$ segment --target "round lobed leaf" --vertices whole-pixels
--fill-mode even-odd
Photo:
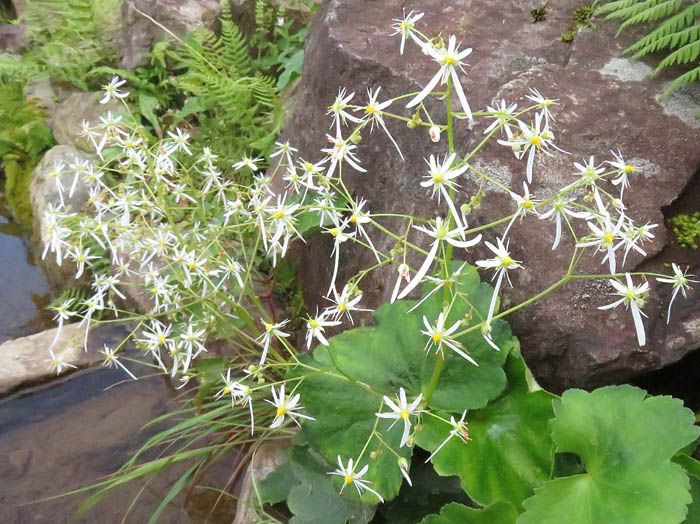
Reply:
[[[676,452],[697,438],[700,428],[694,426],[694,416],[680,401],[667,396],[646,397],[646,391],[630,386],[613,386],[599,389],[591,393],[580,390],[569,390],[554,404],[553,437],[559,451],[580,455],[587,473],[548,481],[524,504],[526,510],[518,520],[518,524],[596,524],[602,522],[672,524],[683,522],[691,499],[688,476],[682,467],[670,461]]]

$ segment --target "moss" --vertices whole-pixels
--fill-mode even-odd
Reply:
[[[545,7],[541,7],[539,8],[535,8],[530,11],[530,13],[534,23],[545,21],[547,17],[546,9]]]
[[[683,248],[688,249],[697,249],[698,245],[696,240],[700,238],[700,212],[695,212],[691,214],[680,214],[670,219],[670,223],[678,244]]]
[[[583,5],[578,7],[573,11],[571,19],[573,24],[568,31],[561,32],[561,40],[564,42],[571,43],[574,39],[581,28],[591,26],[591,20],[594,13],[594,9],[592,5]]]
[[[13,216],[18,223],[27,228],[31,228],[33,223],[33,217],[30,199],[30,192],[29,188],[32,178],[32,174],[35,166],[31,163],[27,161],[23,162],[17,159],[10,159],[8,154],[4,159],[5,183],[5,194],[8,205]]]
[[[273,285],[273,291],[280,299],[284,304],[289,315],[291,327],[296,330],[302,327],[306,318],[307,310],[304,300],[300,281],[297,277],[297,267],[287,259],[283,259],[274,271],[275,278]]]

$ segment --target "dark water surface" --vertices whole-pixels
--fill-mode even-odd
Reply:
[[[22,227],[12,221],[4,200],[4,194],[0,191],[0,342],[27,335],[52,327],[51,315],[43,309],[50,303],[50,288],[42,272],[32,264],[31,257],[24,238]]]

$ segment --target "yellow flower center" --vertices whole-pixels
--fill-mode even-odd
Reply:
[[[636,170],[637,169],[633,166],[629,165],[625,165],[624,170],[624,172],[629,174]]]
[[[335,227],[331,229],[330,230],[329,232],[334,238],[335,236],[336,238],[340,231],[339,228]]]
[[[345,476],[344,477],[344,481],[345,485],[347,485],[353,483],[354,479],[353,476],[347,475]]]
[[[410,415],[410,413],[406,410],[402,410],[400,413],[400,417],[405,420],[408,420]]]
[[[436,343],[440,343],[443,337],[442,336],[440,333],[436,333],[431,336],[432,340]]]
[[[195,267],[195,263],[193,262],[191,262],[188,266],[190,270],[193,270]]]
[[[374,105],[368,105],[365,109],[364,113],[365,112],[367,114],[371,114],[375,113],[376,109]]]
[[[280,417],[285,415],[287,412],[286,408],[282,406],[283,407],[278,407],[276,411],[276,417]]]
[[[273,327],[274,325],[270,323],[266,323],[264,327],[265,327],[265,330],[269,332]]]
[[[165,337],[161,336],[160,335],[159,340],[158,338],[160,344],[165,344],[166,342],[166,341]]]
[[[432,174],[432,181],[436,183],[438,183],[442,182],[443,178],[442,174],[438,172]]]
[[[226,385],[223,389],[223,393],[226,394],[230,394],[231,392],[230,388],[227,386]]]
[[[344,304],[339,304],[337,307],[338,311],[341,312],[341,313],[346,311],[347,309],[346,305]]]
[[[635,290],[631,289],[632,290],[628,290],[625,294],[625,297],[630,300],[634,300],[636,298],[636,294]]]
[[[448,65],[452,65],[456,64],[456,61],[454,57],[450,55],[446,55],[443,60],[443,64]]]
[[[612,234],[608,233],[604,235],[604,241],[606,244],[610,244],[613,242],[614,238],[614,237]]]
[[[284,216],[284,212],[280,210],[274,214],[274,217],[277,219],[282,219]]]
[[[504,257],[503,257],[501,261],[501,265],[504,266],[509,266],[513,264],[514,264],[514,260],[509,256],[508,255]]]
[[[357,215],[353,214],[350,218],[350,222],[352,223],[356,223],[357,221]]]
[[[539,136],[533,136],[530,140],[531,143],[537,147],[540,147],[541,145],[542,140],[541,139]]]
[[[308,324],[308,326],[312,329],[314,329],[318,327],[318,322],[314,319],[309,319]]]
[[[533,205],[531,201],[527,200],[523,203],[523,207],[527,209],[532,209],[533,207]]]

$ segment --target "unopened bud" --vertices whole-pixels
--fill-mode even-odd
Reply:
[[[432,125],[429,129],[429,132],[431,140],[436,143],[439,142],[440,138],[440,134],[441,132],[440,127],[436,125]]]

